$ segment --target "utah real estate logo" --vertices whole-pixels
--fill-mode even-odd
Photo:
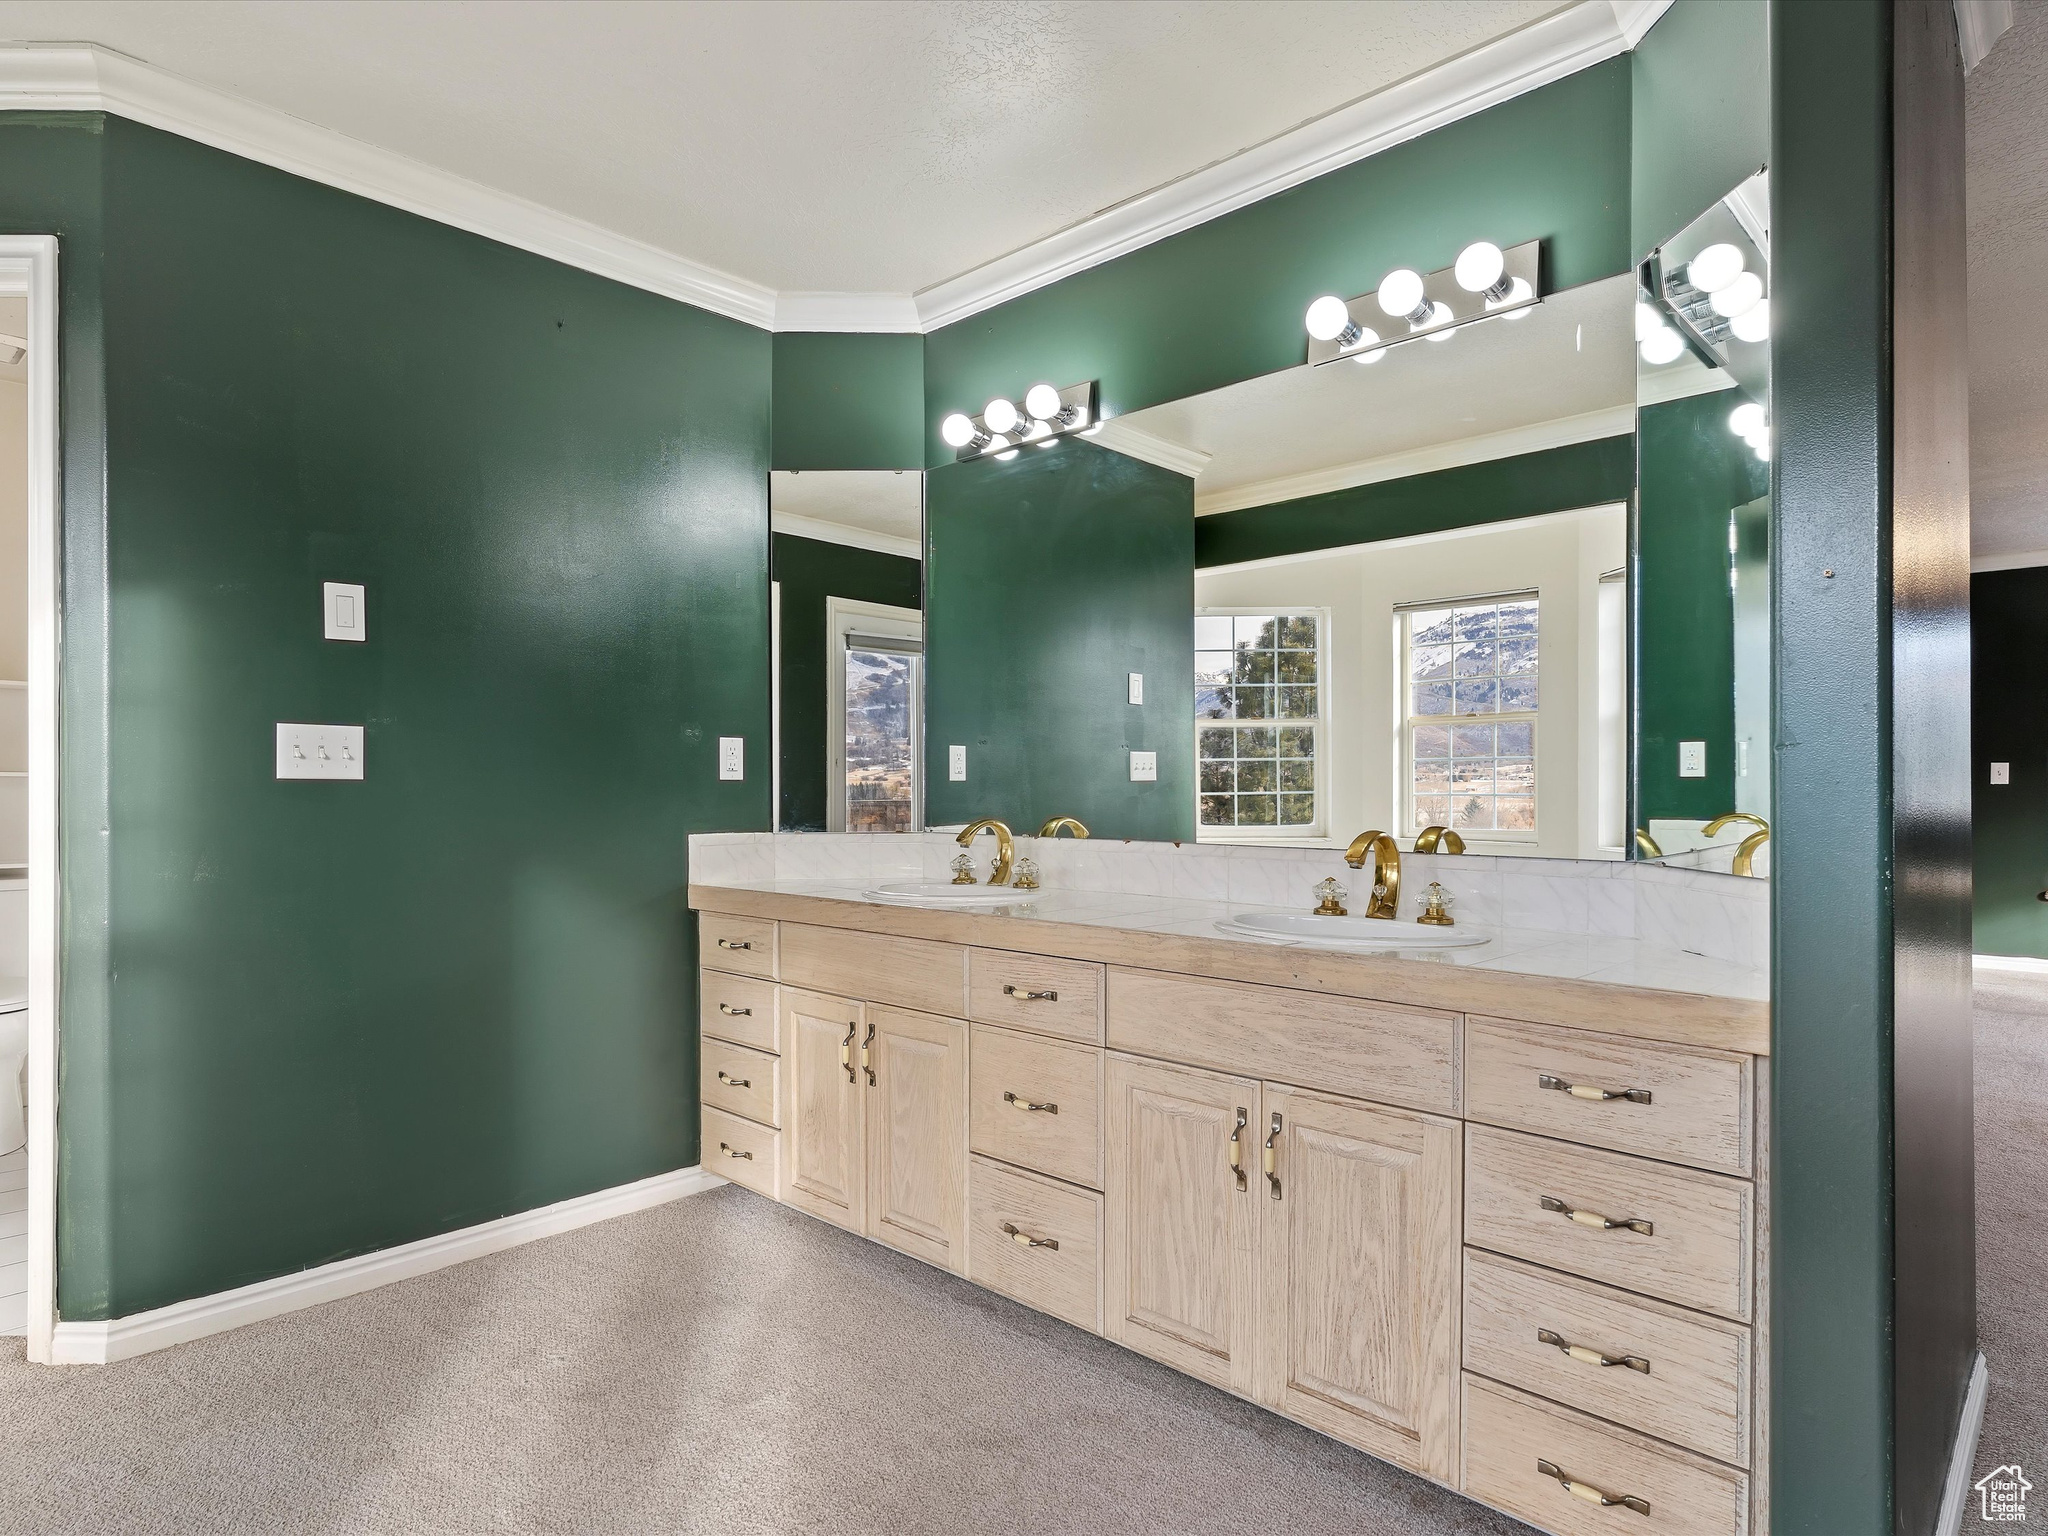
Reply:
[[[2018,1464],[2008,1464],[1995,1469],[1973,1485],[1980,1495],[1982,1520],[1992,1523],[2022,1523],[2026,1521],[2025,1496],[2031,1487]]]

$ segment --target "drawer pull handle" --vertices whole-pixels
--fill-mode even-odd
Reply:
[[[1649,1375],[1652,1367],[1647,1359],[1632,1355],[1609,1355],[1585,1346],[1573,1344],[1552,1330],[1539,1327],[1536,1336],[1538,1343],[1557,1348],[1575,1361],[1602,1367],[1624,1367]]]
[[[719,1144],[721,1153],[728,1158],[743,1160],[754,1160],[754,1154],[750,1151],[736,1150],[722,1140]]]
[[[1592,1485],[1575,1480],[1549,1460],[1538,1459],[1536,1468],[1542,1476],[1553,1479],[1572,1496],[1603,1507],[1622,1507],[1647,1517],[1652,1511],[1648,1501],[1634,1495],[1618,1495],[1610,1494]]]
[[[752,947],[751,942],[719,938],[716,942],[719,948],[731,951],[750,951]]]
[[[752,1008],[736,1008],[728,1004],[721,1002],[718,1006],[721,1014],[731,1017],[752,1017]]]
[[[857,1080],[852,1058],[853,1044],[857,1029],[857,1021],[849,1021],[847,1032],[840,1048],[840,1061],[850,1084]]]
[[[1013,1092],[1006,1090],[1003,1094],[1003,1100],[1017,1109],[1026,1112],[1042,1112],[1056,1115],[1060,1112],[1057,1103],[1047,1102],[1036,1102],[1020,1097]]]
[[[751,1088],[751,1081],[747,1079],[732,1077],[722,1069],[717,1072],[718,1081],[726,1086],[738,1088]]]
[[[867,1077],[868,1086],[875,1087],[877,1082],[875,1070],[871,1063],[871,1050],[877,1030],[876,1022],[870,1021],[861,1046],[861,1066]]]
[[[1059,1248],[1059,1242],[1054,1239],[1040,1238],[1034,1237],[1006,1221],[1001,1224],[1001,1230],[1020,1246],[1029,1249],[1042,1248],[1057,1252]]]
[[[1057,990],[1037,990],[1021,989],[1015,985],[1007,984],[1002,988],[1005,995],[1019,1000],[1032,1001],[1030,1000],[1058,1001]]]
[[[1643,1088],[1609,1089],[1569,1081],[1547,1073],[1538,1073],[1539,1089],[1559,1091],[1579,1099],[1599,1102],[1624,1101],[1645,1105],[1652,1103],[1652,1091]]]
[[[1264,1143],[1263,1159],[1265,1175],[1269,1182],[1271,1198],[1276,1201],[1283,1199],[1281,1179],[1277,1171],[1277,1155],[1276,1142],[1283,1129],[1282,1115],[1276,1111],[1271,1118],[1269,1134]]]
[[[1248,1124],[1248,1110],[1237,1106],[1235,1123],[1229,1137],[1228,1154],[1228,1164],[1234,1175],[1237,1189],[1241,1192],[1247,1189],[1247,1177],[1242,1165],[1242,1136]]]
[[[1563,1215],[1576,1224],[1600,1230],[1628,1230],[1644,1236],[1654,1236],[1654,1225],[1650,1221],[1631,1218],[1611,1218],[1596,1212],[1577,1209],[1554,1197],[1545,1195],[1540,1200],[1541,1209]]]

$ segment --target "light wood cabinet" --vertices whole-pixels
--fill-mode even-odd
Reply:
[[[783,987],[781,994],[780,1034],[787,1050],[782,1062],[783,1191],[786,1202],[808,1213],[859,1232],[865,1229],[867,1189],[864,1118],[868,1097],[855,1059],[867,1009],[861,1002]]]
[[[967,1027],[963,1022],[872,1004],[867,1008],[858,1066],[866,1103],[866,1235],[937,1265],[965,1274],[968,1048]]]
[[[1259,1168],[1260,1085],[1254,1081],[1112,1055],[1106,1063],[1105,1334],[1111,1339],[1228,1390],[1249,1396],[1255,1391],[1257,1226],[1260,1192],[1252,1187]]]
[[[1461,1136],[1457,1122],[1268,1085],[1262,1092],[1260,1195],[1261,1399],[1289,1416],[1378,1456],[1447,1481],[1455,1471],[1458,1411]]]

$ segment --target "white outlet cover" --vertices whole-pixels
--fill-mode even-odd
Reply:
[[[744,781],[744,737],[722,736],[719,740],[718,777],[720,781]]]
[[[323,583],[324,639],[360,642],[367,640],[364,586],[358,584]]]
[[[1142,673],[1134,672],[1128,674],[1128,702],[1132,705],[1142,705],[1144,680]]]
[[[967,778],[966,745],[955,744],[948,747],[948,779],[952,782],[964,782]]]
[[[2005,762],[1995,762],[1990,765],[1989,783],[1993,785],[2009,785],[2011,781],[2010,774],[2010,764]]]
[[[1157,782],[1157,753],[1153,751],[1131,751],[1130,756],[1130,781],[1135,782]]]
[[[364,726],[305,723],[277,723],[275,729],[275,777],[279,780],[362,780],[365,776]]]
[[[1703,741],[1681,741],[1678,745],[1678,778],[1704,778],[1707,774],[1707,744]]]

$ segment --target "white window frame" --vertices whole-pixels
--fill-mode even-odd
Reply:
[[[912,667],[912,831],[923,828],[924,734],[924,701],[923,614],[918,610],[833,596],[826,597],[826,665],[828,682],[827,799],[827,830],[846,832],[846,637],[851,634],[913,642],[920,648]]]
[[[1414,735],[1418,725],[1496,724],[1529,722],[1532,727],[1532,799],[1535,803],[1536,827],[1527,830],[1495,829],[1458,830],[1467,843],[1507,843],[1530,846],[1539,842],[1543,825],[1541,751],[1545,733],[1541,718],[1544,689],[1543,605],[1540,590],[1532,589],[1398,603],[1393,610],[1397,629],[1396,660],[1396,695],[1400,724],[1400,779],[1399,802],[1402,835],[1413,839],[1428,825],[1416,813]],[[1422,612],[1523,602],[1537,603],[1539,709],[1480,715],[1417,716],[1414,711],[1411,659],[1413,615]]]
[[[1328,833],[1332,763],[1329,670],[1331,611],[1328,607],[1281,604],[1242,604],[1196,608],[1195,617],[1243,617],[1314,618],[1316,626],[1317,713],[1312,717],[1275,718],[1273,726],[1306,725],[1314,727],[1314,820],[1308,825],[1211,827],[1201,824],[1201,738],[1205,723],[1197,718],[1194,735],[1196,836],[1199,843],[1283,843],[1325,839]],[[1209,722],[1215,728],[1224,722]]]

